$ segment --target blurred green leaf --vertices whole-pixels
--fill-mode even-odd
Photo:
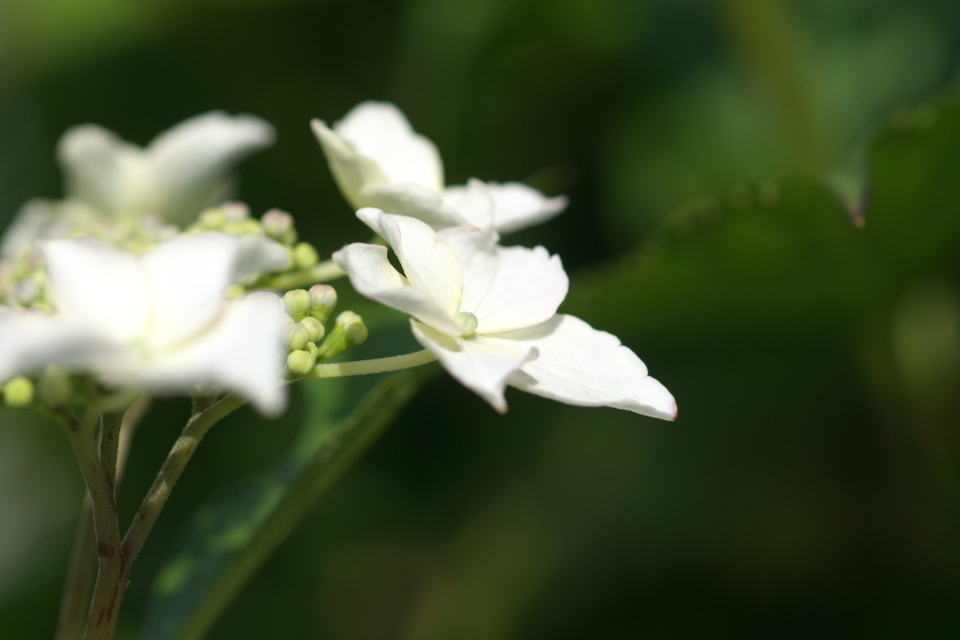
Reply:
[[[384,379],[379,376],[313,381],[306,396],[309,409],[299,440],[275,468],[250,483],[201,507],[186,527],[174,552],[155,580],[142,637],[146,640],[190,639],[203,637],[240,589],[322,495],[377,438],[430,375],[433,367],[396,373]]]
[[[708,341],[764,335],[782,337],[800,331],[855,331],[869,313],[887,311],[906,284],[947,270],[958,262],[954,249],[960,240],[960,127],[960,103],[952,99],[937,106],[897,116],[880,132],[869,151],[869,184],[863,187],[864,228],[858,229],[827,183],[796,179],[735,189],[726,197],[678,213],[664,233],[618,265],[587,272],[574,289],[565,307],[618,334],[639,334],[677,340],[689,335]]]

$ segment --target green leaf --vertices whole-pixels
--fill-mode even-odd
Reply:
[[[735,189],[728,196],[678,213],[666,231],[620,263],[595,269],[577,280],[563,309],[619,335],[636,335],[668,341],[726,343],[766,336],[778,339],[801,332],[849,336],[861,330],[867,318],[888,313],[905,286],[954,270],[960,259],[955,250],[960,234],[960,101],[949,99],[939,105],[896,116],[878,135],[863,157],[868,158],[867,184],[862,186],[864,219],[857,226],[828,182],[798,179]]]
[[[329,487],[372,444],[436,368],[430,367],[396,373],[386,378],[371,376],[306,382],[309,412],[298,441],[275,468],[239,489],[202,507],[185,529],[176,552],[158,574],[147,610],[143,640],[185,640],[202,638],[237,593]]]

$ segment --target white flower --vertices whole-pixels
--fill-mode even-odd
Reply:
[[[561,212],[567,205],[566,197],[547,198],[537,190],[519,183],[478,183],[469,188],[461,186],[445,187],[441,160],[435,145],[425,137],[416,133],[400,110],[392,104],[368,101],[358,105],[331,129],[322,120],[312,120],[312,126],[343,194],[354,208],[375,207],[391,213],[417,217],[437,229],[465,225],[480,229],[493,228],[503,232],[512,231],[545,221]],[[478,185],[485,185],[487,194],[478,194]]]
[[[567,293],[568,279],[557,256],[550,256],[544,248],[499,247],[495,231],[480,232],[462,227],[436,232],[418,219],[389,215],[375,209],[362,209],[357,215],[388,242],[398,256],[403,275],[389,263],[386,247],[359,243],[346,246],[332,257],[347,272],[355,289],[365,296],[412,315],[411,325],[415,338],[435,355],[445,369],[501,412],[506,410],[505,385],[566,403],[584,406],[610,406],[664,419],[676,419],[676,402],[666,388],[648,374],[644,363],[612,334],[593,329],[577,317],[555,313]]]
[[[272,126],[254,116],[230,116],[221,112],[210,112],[189,119],[159,135],[144,149],[123,141],[115,134],[99,126],[90,124],[73,127],[62,136],[58,149],[58,156],[65,174],[66,188],[68,195],[105,214],[152,214],[162,219],[180,224],[187,223],[205,207],[218,203],[226,197],[231,185],[228,175],[236,163],[253,153],[272,144],[275,136]]]
[[[139,256],[91,238],[51,241],[40,246],[48,272],[50,299],[56,311],[51,316],[37,311],[10,311],[0,314],[0,382],[15,375],[36,373],[51,363],[76,371],[95,374],[110,385],[171,393],[201,384],[237,391],[249,397],[264,413],[277,414],[285,404],[285,390],[280,386],[285,319],[279,299],[274,294],[253,294],[239,300],[227,300],[224,294],[228,286],[248,276],[283,266],[289,260],[282,246],[261,237],[205,233],[180,236]]]

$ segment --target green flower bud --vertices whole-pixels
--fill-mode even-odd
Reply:
[[[223,231],[235,235],[260,235],[262,231],[259,221],[252,219],[242,219],[240,220],[228,220],[223,227]]]
[[[350,311],[345,311],[338,316],[334,328],[328,332],[325,340],[318,348],[318,359],[325,359],[341,353],[364,342],[368,336],[368,330],[360,316]]]
[[[212,208],[204,210],[200,214],[196,226],[201,229],[218,230],[222,228],[227,220],[226,212],[221,208]]]
[[[468,337],[474,334],[478,326],[478,320],[474,314],[467,312],[458,312],[453,316],[453,320],[460,326],[462,333],[461,332],[462,337]]]
[[[47,366],[38,381],[38,394],[40,399],[44,402],[52,406],[59,406],[68,402],[73,392],[73,385],[67,372],[61,368],[55,365]]]
[[[317,345],[313,342],[309,342],[306,346],[305,350],[313,356],[315,360],[318,356],[319,352]]]
[[[323,324],[315,318],[311,316],[307,316],[300,321],[300,325],[306,328],[309,333],[309,342],[315,343],[322,340],[325,334],[325,330]]]
[[[301,242],[293,247],[293,259],[295,267],[299,269],[308,269],[316,265],[319,260],[319,255],[316,249],[308,242]]]
[[[25,407],[31,404],[34,399],[34,385],[32,381],[22,376],[18,376],[8,381],[2,388],[2,392],[4,401],[8,407],[17,408]]]
[[[310,315],[318,320],[322,323],[326,323],[330,316],[336,308],[337,300],[337,295],[336,291],[331,285],[325,284],[317,284],[310,288],[309,292],[310,298]]]
[[[292,317],[295,322],[302,320],[311,310],[311,296],[306,290],[300,289],[286,292],[283,297],[283,302],[286,312]]]
[[[227,221],[234,222],[249,219],[250,217],[250,209],[244,202],[232,201],[223,204],[221,208]]]
[[[297,234],[294,225],[293,217],[288,213],[278,209],[273,209],[262,215],[261,222],[263,229],[266,234],[284,244],[291,245],[297,240]]]
[[[287,369],[292,377],[300,377],[306,375],[312,371],[316,363],[316,357],[309,352],[304,350],[294,350],[288,354],[286,362]]]
[[[303,350],[310,341],[310,334],[307,328],[298,322],[287,325],[285,335],[286,344],[290,350]]]

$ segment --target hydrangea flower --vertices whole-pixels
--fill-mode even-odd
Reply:
[[[369,101],[357,106],[330,129],[322,120],[312,120],[312,127],[328,160],[332,172],[344,196],[354,208],[375,207],[390,213],[410,216],[423,220],[437,229],[466,225],[479,229],[494,228],[504,233],[542,222],[560,213],[568,205],[565,196],[548,198],[538,191],[520,183],[479,182],[469,187],[460,186],[446,187],[439,153],[431,141],[415,132],[401,111],[394,104]]]
[[[568,292],[568,279],[557,256],[552,256],[543,248],[499,247],[497,234],[491,230],[481,232],[463,227],[436,231],[420,220],[367,208],[356,215],[389,243],[400,262],[402,274],[390,264],[386,246],[352,243],[334,254],[334,259],[347,273],[355,289],[364,296],[411,315],[411,327],[416,340],[433,353],[448,372],[502,413],[506,410],[505,389],[506,385],[572,405],[613,407],[668,420],[677,418],[676,401],[663,385],[649,375],[643,362],[613,335],[594,329],[577,317],[555,313]]]
[[[171,235],[162,229],[163,223],[186,225],[205,207],[219,203],[228,196],[232,186],[231,173],[237,163],[251,154],[272,144],[275,137],[273,128],[263,120],[252,116],[231,116],[221,112],[211,112],[191,118],[160,134],[145,149],[124,141],[111,131],[94,124],[79,125],[66,131],[58,145],[57,155],[65,176],[66,200],[32,200],[21,209],[3,241],[2,254],[6,259],[14,258],[33,241],[79,234],[110,237],[110,224],[143,225],[158,229],[152,233],[157,239]]]
[[[262,292],[231,301],[224,296],[227,287],[246,277],[282,267],[290,260],[282,246],[264,237],[203,233],[181,235],[138,256],[98,240],[87,238],[50,241],[40,247],[48,273],[49,300],[55,310],[52,315],[36,310],[0,312],[0,381],[39,372],[52,363],[75,372],[93,374],[108,385],[146,389],[152,392],[182,392],[184,388],[205,385],[236,391],[250,398],[264,414],[277,414],[285,405],[285,390],[280,386],[287,319],[277,296]]]

